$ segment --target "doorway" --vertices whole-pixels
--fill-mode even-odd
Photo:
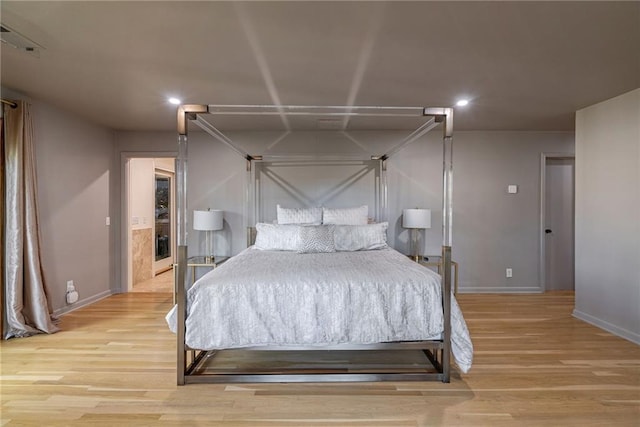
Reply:
[[[123,220],[124,230],[124,245],[126,257],[123,263],[124,269],[122,290],[128,292],[170,292],[173,288],[173,277],[172,270],[176,245],[175,238],[175,157],[164,158],[131,156],[123,159],[124,171]]]
[[[575,206],[574,199],[575,177],[575,159],[573,155],[561,154],[543,154],[541,164],[541,186],[540,261],[541,269],[540,273],[541,289],[545,291],[571,291],[575,290],[574,275],[574,230]]]

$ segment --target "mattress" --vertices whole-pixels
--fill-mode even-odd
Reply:
[[[342,344],[366,344],[403,341],[418,341],[438,339],[442,336],[443,322],[440,276],[431,270],[414,262],[391,248],[366,251],[303,254],[284,251],[267,251],[250,247],[199,279],[187,292],[186,346],[202,350],[227,349],[266,345],[299,345],[316,346]],[[465,322],[456,300],[452,295],[451,304],[452,351],[454,360],[463,372],[468,372],[472,362],[473,348]],[[175,334],[177,319],[175,306],[166,316],[169,327]]]

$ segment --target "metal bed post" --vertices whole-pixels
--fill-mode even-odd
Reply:
[[[246,166],[245,183],[246,187],[245,192],[245,226],[247,234],[247,248],[253,244],[253,227],[256,225],[253,219],[255,214],[254,191],[255,186],[254,179],[254,162],[250,159],[246,159]]]
[[[177,231],[177,280],[175,284],[177,300],[177,385],[185,385],[185,374],[187,365],[185,336],[186,326],[186,291],[185,287],[187,272],[187,244],[188,236],[187,227],[188,223],[187,206],[187,160],[188,156],[187,120],[194,120],[197,113],[207,112],[207,107],[200,105],[182,105],[177,108],[178,148],[178,156],[176,162],[176,177]]]
[[[256,231],[255,224],[261,220],[261,213],[258,209],[259,204],[258,200],[260,196],[259,191],[259,175],[257,161],[261,161],[263,159],[260,155],[252,156],[247,154],[245,157],[246,161],[246,169],[245,180],[246,184],[245,201],[246,208],[245,209],[246,218],[245,223],[247,235],[247,248],[255,243]]]
[[[451,277],[452,267],[451,260],[452,238],[452,217],[453,165],[452,161],[453,135],[453,108],[425,108],[424,115],[434,115],[436,122],[443,122],[443,182],[442,215],[442,232],[443,236],[442,251],[442,274],[443,288],[442,292],[444,321],[442,361],[442,382],[450,382],[451,335]]]
[[[388,221],[388,192],[387,169],[387,159],[381,159],[379,164],[381,179],[381,192],[380,197],[381,211],[381,215],[378,221]]]
[[[452,117],[452,109],[448,113],[445,125],[445,136],[443,140],[443,240],[443,254],[442,258],[443,268],[444,290],[443,296],[444,316],[444,333],[447,338],[445,342],[443,358],[443,366],[444,382],[450,382],[451,333],[451,287],[452,259],[451,255],[452,245],[452,216],[453,212],[452,208],[453,174],[452,151],[453,141],[451,133]]]
[[[442,372],[442,382],[446,383],[450,382],[451,334],[451,246],[442,246],[442,258],[443,268],[442,272],[443,290],[442,298],[443,302],[444,327],[443,334],[443,345],[441,362]]]
[[[177,222],[178,226],[177,241],[177,254],[178,258],[176,275],[177,281],[174,286],[177,286],[177,304],[178,310],[177,317],[178,321],[177,334],[177,381],[178,385],[185,385],[186,358],[185,339],[186,317],[186,300],[185,283],[187,263],[187,241],[186,231],[187,219],[186,214],[187,210],[186,199],[186,170],[187,148],[187,135],[178,135],[178,156],[176,164],[177,198]]]

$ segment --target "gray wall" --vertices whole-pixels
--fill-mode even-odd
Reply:
[[[576,304],[574,314],[580,318],[640,344],[640,98],[640,89],[631,92],[576,112]]]
[[[113,259],[115,275],[115,286],[118,291],[126,292],[128,280],[126,269],[128,253],[125,242],[127,237],[126,206],[124,182],[126,159],[131,158],[142,157],[146,158],[153,157],[175,157],[177,148],[177,138],[175,133],[165,132],[116,132],[115,137],[114,173],[110,190],[111,209],[113,213],[112,222],[114,245]]]
[[[204,133],[191,131],[189,135],[188,192],[189,212],[208,207],[225,210],[225,230],[216,233],[215,250],[217,254],[236,254],[246,247],[245,220],[246,204],[245,200],[246,182],[245,160],[225,146]],[[435,209],[432,226],[427,239],[430,253],[439,253],[441,237],[439,213],[441,202],[441,159],[440,132],[435,132],[428,139],[409,146],[390,161],[388,166],[389,188],[398,188],[398,191],[390,191],[389,204],[390,240],[395,247],[406,252],[408,232],[400,227],[402,209],[406,207],[429,207]],[[276,132],[237,132],[229,134],[238,146],[252,154],[266,154],[275,156],[293,153],[300,155],[318,154],[327,155],[360,155],[375,153],[383,154],[385,149],[399,141],[398,133],[363,133],[351,135],[351,139],[347,140],[330,132],[322,134],[298,133],[292,134],[274,146],[283,134]],[[118,132],[117,137],[118,149],[124,156],[175,149],[176,137],[174,133]],[[202,233],[193,232],[189,227],[189,255],[199,254],[204,244]],[[323,173],[311,168],[306,176],[307,183],[312,183]],[[338,208],[346,203],[340,197],[328,204]],[[407,161],[417,157],[425,160],[407,165]],[[369,212],[374,213],[372,205]]]
[[[454,215],[453,257],[460,263],[460,287],[461,291],[484,292],[542,292],[539,275],[540,197],[540,163],[541,153],[574,153],[574,133],[526,132],[457,132],[454,136]],[[506,193],[509,184],[518,185],[518,194]],[[505,268],[513,268],[513,278],[506,278]]]
[[[453,256],[460,264],[460,291],[465,292],[540,292],[539,253],[540,157],[542,152],[574,153],[574,133],[518,132],[456,132],[454,139],[454,216]],[[246,246],[244,214],[245,210],[245,161],[222,144],[203,133],[192,131],[189,136],[188,193],[189,211],[210,207],[225,210],[225,230],[216,234],[216,254],[236,254]],[[425,233],[424,254],[439,254],[442,239],[441,226],[441,190],[442,186],[441,131],[434,130],[424,138],[406,147],[388,161],[390,244],[402,252],[408,253],[408,232],[401,227],[402,208],[425,207],[432,209],[432,228]],[[233,140],[249,153],[277,155],[285,153],[306,154],[312,153],[357,155],[380,153],[398,141],[398,133],[356,133],[351,135],[350,142],[336,135],[291,134],[280,140],[282,134],[274,132],[243,132],[231,134]],[[119,132],[117,138],[119,151],[134,152],[164,151],[175,149],[176,137],[174,133],[151,133]],[[189,232],[189,253],[197,254],[204,243],[199,233]],[[518,184],[519,192],[514,195],[507,194],[507,184]],[[513,278],[507,279],[504,272],[507,267],[513,268]],[[307,179],[312,182],[317,174],[310,169]]]
[[[122,267],[125,260],[122,193],[123,164],[126,157],[159,157],[176,155],[176,135],[172,132],[112,132],[34,99],[37,165],[45,273],[51,290],[54,309],[59,312],[69,309],[64,300],[66,280],[74,280],[80,294],[80,303],[87,303],[119,290],[126,281]],[[538,245],[539,161],[541,152],[573,152],[573,133],[495,132],[457,132],[454,139],[454,258],[461,264],[460,289],[467,292],[521,292],[538,290]],[[225,230],[216,234],[216,253],[235,254],[245,247],[245,161],[223,145],[202,132],[191,131],[189,138],[189,210],[211,207],[225,210]],[[440,131],[435,131],[396,154],[388,163],[390,244],[402,252],[408,252],[408,232],[401,227],[402,208],[425,207],[432,209],[432,228],[425,233],[424,254],[439,254],[441,242],[441,156]],[[384,152],[398,141],[398,133],[357,133],[347,137],[331,133],[282,135],[274,132],[244,132],[230,135],[248,152],[277,155],[283,153],[337,155],[359,155]],[[202,233],[189,232],[190,254],[200,253],[204,243]],[[506,195],[507,184],[518,184],[520,192],[515,195]],[[506,266],[514,269],[514,278],[503,277]],[[4,89],[3,96],[21,97]],[[106,216],[111,216],[111,227],[105,225]]]
[[[2,95],[13,99],[24,99],[32,103],[38,196],[39,219],[41,228],[43,269],[53,309],[59,314],[111,294],[113,289],[113,255],[115,248],[112,237],[113,228],[106,225],[106,218],[113,215],[110,211],[110,192],[115,141],[113,131],[93,125],[71,114],[36,100],[30,100],[24,95],[3,88]],[[72,306],[67,306],[65,298],[67,280],[73,280],[79,295],[79,301]]]

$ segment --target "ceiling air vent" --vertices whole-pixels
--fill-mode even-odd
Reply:
[[[334,119],[333,118],[329,119],[317,119],[316,122],[316,128],[320,130],[343,130],[343,124],[342,120],[338,119]]]
[[[0,39],[4,46],[5,45],[32,55],[39,57],[40,50],[44,48],[43,47],[17,32],[4,24],[0,24]]]

